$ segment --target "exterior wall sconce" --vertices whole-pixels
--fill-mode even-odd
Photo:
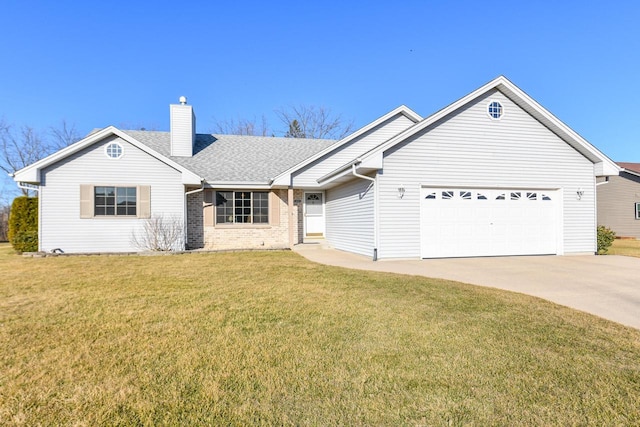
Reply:
[[[404,185],[401,184],[398,188],[398,198],[402,199],[403,198],[405,193],[405,189]]]
[[[581,200],[583,195],[584,195],[584,190],[582,188],[578,188],[577,192],[576,190],[577,198],[579,200]]]

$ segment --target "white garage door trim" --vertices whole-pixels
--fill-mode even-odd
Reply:
[[[422,187],[420,201],[420,222],[421,258],[430,258],[490,256],[561,254],[561,247],[562,219],[560,214],[561,200],[561,192],[556,189],[488,188],[472,188]]]

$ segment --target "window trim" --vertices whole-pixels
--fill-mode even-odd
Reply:
[[[139,191],[137,186],[125,186],[111,185],[99,186],[97,185],[93,187],[93,203],[94,217],[106,217],[110,218],[115,217],[138,218],[138,193]],[[100,188],[105,188],[105,194],[108,194],[109,189],[113,188],[113,196],[98,196],[97,189]],[[113,198],[113,204],[108,204],[106,199],[103,204],[98,205],[98,197]],[[132,214],[127,213],[123,214],[118,214],[119,208],[124,207],[125,212],[129,212],[130,208],[136,212]],[[124,196],[125,202],[125,206],[120,206],[117,199]],[[105,213],[99,214],[96,213],[99,208],[104,209]],[[129,194],[130,189],[136,193],[132,196]],[[113,214],[107,213],[109,209],[113,209]],[[128,203],[133,199],[133,207]],[[122,191],[125,194],[118,194]]]
[[[232,228],[240,228],[244,227],[257,228],[263,228],[270,227],[272,223],[271,213],[273,208],[272,204],[274,203],[270,190],[248,190],[222,189],[213,191],[213,223],[214,227]],[[260,208],[267,208],[260,216],[267,220],[263,222],[253,222],[256,216],[255,209],[261,209],[255,205],[255,193],[264,194],[264,199],[260,200],[267,205]],[[232,193],[233,197],[231,201],[231,206],[220,207],[218,201],[218,194],[222,193]],[[236,193],[250,193],[249,206],[240,207],[236,206],[236,200],[241,200],[236,198]],[[233,221],[225,222],[219,222],[219,209],[228,209],[230,211],[228,216],[233,218]],[[250,220],[246,222],[237,222],[238,217],[248,217]],[[243,213],[237,213],[237,209],[248,209],[249,214]],[[225,198],[225,203],[229,203],[229,200]]]
[[[504,116],[505,114],[505,109],[504,105],[500,101],[493,99],[494,100],[490,100],[487,104],[486,110],[488,117],[492,120],[500,121]],[[492,109],[495,108],[494,104],[498,104],[497,105],[499,109],[499,115],[500,116],[496,117],[492,113]]]
[[[636,220],[640,220],[640,202],[635,202],[635,218]]]
[[[79,211],[79,217],[82,219],[88,219],[111,220],[116,219],[120,220],[127,219],[147,219],[151,217],[151,207],[150,203],[151,193],[151,187],[147,185],[113,184],[80,184]],[[115,187],[136,188],[136,215],[95,215],[95,187]]]
[[[123,157],[125,153],[125,150],[123,145],[118,142],[109,142],[104,148],[104,152],[106,157],[111,160],[117,160]],[[117,146],[119,150],[119,155],[116,157],[111,156],[109,148],[113,146]]]

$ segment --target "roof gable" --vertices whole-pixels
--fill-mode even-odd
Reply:
[[[409,138],[433,124],[458,110],[494,89],[498,90],[584,156],[596,165],[596,175],[618,175],[620,168],[614,162],[552,114],[503,76],[500,76],[455,102],[440,110],[381,145],[362,156],[357,162],[365,168],[381,168],[383,153],[387,150]]]
[[[351,134],[309,157],[278,175],[274,180],[274,184],[279,185],[291,185],[291,175],[326,155],[330,153],[343,148],[353,141],[371,131],[380,125],[398,115],[402,115],[406,117],[414,123],[418,123],[423,118],[409,108],[404,105],[402,105],[389,112],[368,124],[357,130]]]
[[[40,171],[44,168],[54,164],[76,153],[113,135],[122,139],[162,162],[172,167],[182,173],[182,184],[200,185],[202,178],[174,161],[156,151],[115,127],[111,126],[92,133],[83,139],[60,150],[20,170],[15,172],[12,176],[16,182],[40,183]]]

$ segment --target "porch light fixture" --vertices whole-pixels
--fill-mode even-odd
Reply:
[[[404,185],[401,184],[398,188],[398,198],[402,199],[405,193],[405,189]]]
[[[578,188],[576,192],[577,196],[577,199],[580,200],[581,200],[583,195],[584,195],[584,190],[582,188]]]

